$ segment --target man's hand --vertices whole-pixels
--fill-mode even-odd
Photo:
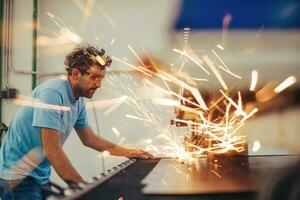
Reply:
[[[126,156],[129,158],[136,158],[149,159],[153,159],[153,155],[152,155],[149,153],[143,150],[139,149],[128,149],[127,153],[126,151]]]

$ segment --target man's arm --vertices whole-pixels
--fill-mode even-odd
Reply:
[[[72,165],[70,161],[65,153],[62,148],[60,140],[60,135],[59,131],[53,129],[47,128],[41,128],[42,142],[44,154],[51,164],[59,176],[65,181],[71,181],[77,183],[84,182],[84,180],[83,179]]]
[[[153,156],[149,153],[143,150],[139,149],[131,149],[120,146],[108,141],[100,136],[96,135],[90,127],[86,128],[80,129],[75,129],[78,134],[80,139],[84,145],[101,152],[104,151],[108,151],[111,155],[120,156],[125,156],[131,158],[141,158],[145,159],[149,158],[153,158]]]

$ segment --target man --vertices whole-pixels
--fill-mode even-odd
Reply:
[[[104,51],[91,46],[74,49],[65,59],[65,64],[68,75],[68,80],[58,79],[53,79],[39,85],[32,93],[32,101],[26,106],[22,107],[11,124],[0,151],[0,189],[2,185],[1,197],[3,200],[8,199],[42,199],[41,186],[48,187],[48,182],[52,165],[56,172],[63,180],[78,183],[85,182],[73,166],[67,156],[63,151],[62,146],[74,127],[82,143],[87,146],[101,152],[105,150],[112,155],[147,159],[153,156],[146,151],[135,149],[131,149],[116,145],[95,134],[88,124],[86,111],[84,101],[82,97],[91,98],[95,92],[100,86],[105,74],[105,69],[110,65],[111,61],[109,57],[104,55]]]

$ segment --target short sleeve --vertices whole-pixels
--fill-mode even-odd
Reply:
[[[68,108],[63,106],[62,96],[56,91],[51,89],[46,89],[46,90],[39,92],[36,96],[33,105],[33,119],[32,126],[48,128],[54,129],[60,131],[60,132],[64,132],[64,127],[62,121],[63,112],[68,112]]]
[[[74,128],[78,128],[80,129],[89,127],[88,121],[86,108],[85,107],[85,103],[83,99],[81,99],[80,102],[80,112],[74,126]]]

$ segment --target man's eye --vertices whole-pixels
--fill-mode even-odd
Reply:
[[[101,78],[98,76],[92,76],[92,78],[91,76],[92,80],[99,80]]]

